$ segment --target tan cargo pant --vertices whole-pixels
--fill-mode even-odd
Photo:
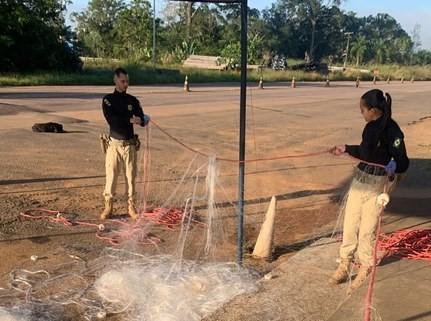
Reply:
[[[361,265],[368,266],[372,266],[372,260],[374,245],[376,238],[376,232],[379,216],[383,207],[377,204],[377,197],[384,191],[384,185],[386,181],[386,177],[378,177],[366,174],[362,174],[362,180],[354,178],[349,191],[345,207],[343,234],[343,239],[340,251],[340,258],[345,259],[352,260],[356,251]]]
[[[113,139],[111,136],[109,146],[106,153],[105,170],[106,168],[106,183],[104,193],[105,199],[114,198],[118,177],[122,167],[126,178],[126,189],[129,200],[133,200],[135,195],[135,185],[137,162],[137,153],[135,145],[129,145],[125,144],[125,141]]]

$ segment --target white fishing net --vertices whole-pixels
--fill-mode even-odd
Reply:
[[[236,296],[256,290],[257,273],[224,260],[223,256],[234,256],[223,254],[223,248],[218,249],[226,240],[223,226],[225,214],[234,209],[224,210],[218,208],[217,196],[222,192],[219,187],[217,163],[215,157],[205,158],[193,157],[185,166],[184,174],[177,179],[162,183],[165,197],[161,198],[152,197],[158,189],[153,189],[152,193],[142,192],[139,197],[139,210],[142,216],[136,223],[112,225],[107,223],[99,233],[100,238],[117,241],[119,246],[106,248],[97,258],[88,262],[77,257],[70,257],[68,262],[38,270],[16,269],[10,273],[10,289],[6,289],[0,299],[5,308],[0,311],[11,321],[101,320],[108,319],[138,321],[197,321],[207,316]],[[167,248],[161,236],[153,243],[142,243],[149,240],[154,230],[165,233],[166,237],[175,238]]]

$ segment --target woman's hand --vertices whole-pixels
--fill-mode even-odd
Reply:
[[[334,147],[329,151],[334,155],[339,156],[345,153],[346,151],[345,145],[339,145]]]

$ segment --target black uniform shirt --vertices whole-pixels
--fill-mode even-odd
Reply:
[[[362,141],[360,145],[346,145],[346,152],[352,156],[361,160],[368,162],[383,165],[387,165],[393,158],[396,162],[396,173],[402,173],[406,172],[409,166],[409,162],[404,141],[404,135],[397,123],[390,118],[382,131],[383,116],[378,119],[370,122],[365,127],[362,136]],[[378,175],[385,175],[385,171],[383,169],[368,165],[364,163],[360,163],[358,166],[359,169],[368,173]]]
[[[114,92],[105,96],[102,103],[103,113],[110,127],[110,137],[120,140],[128,140],[134,137],[134,132],[133,125],[129,120],[134,116],[141,117],[141,126],[145,126],[144,119],[144,113],[137,98],[124,92],[122,93],[115,90]]]

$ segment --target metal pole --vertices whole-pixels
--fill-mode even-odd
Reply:
[[[153,44],[152,59],[153,65],[155,65],[156,59],[156,13],[155,0],[153,0]]]
[[[244,212],[244,193],[245,159],[246,115],[246,102],[247,80],[247,31],[248,5],[247,0],[242,0],[241,3],[241,77],[240,100],[240,129],[239,152],[239,183],[238,188],[239,188],[237,216],[238,217],[237,254],[237,261],[240,266],[242,264],[243,256],[243,234]]]

